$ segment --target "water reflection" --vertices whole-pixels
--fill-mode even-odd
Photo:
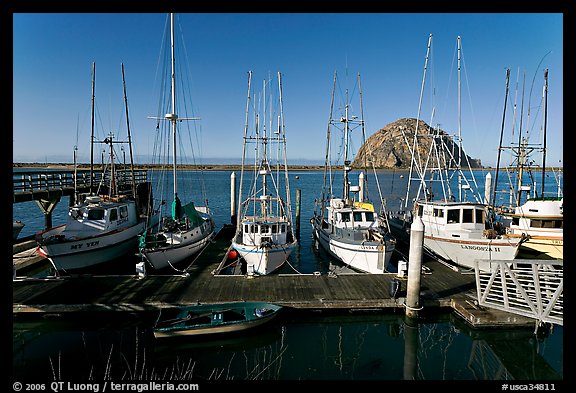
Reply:
[[[530,329],[480,331],[472,330],[449,314],[436,316],[431,320],[405,321],[403,315],[359,312],[303,312],[287,311],[280,318],[261,328],[240,334],[213,338],[200,337],[171,340],[155,340],[151,329],[152,317],[145,323],[132,319],[103,323],[83,321],[15,321],[13,333],[13,375],[17,380],[36,379],[130,380],[169,379],[227,381],[252,380],[561,380],[563,376],[562,349],[562,327],[557,327],[546,337],[535,337]]]

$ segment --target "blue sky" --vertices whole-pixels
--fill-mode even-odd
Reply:
[[[455,56],[458,35],[462,41],[462,139],[467,154],[487,165],[495,165],[500,134],[505,90],[505,69],[511,69],[505,140],[511,138],[513,102],[520,108],[522,79],[525,72],[524,109],[531,108],[530,128],[535,143],[539,137],[543,75],[544,69],[549,68],[547,165],[563,165],[563,13],[181,13],[177,17],[189,55],[193,79],[191,88],[197,113],[201,118],[202,162],[217,163],[241,158],[248,70],[252,70],[256,79],[281,71],[283,78],[284,109],[289,164],[323,162],[334,71],[352,76],[361,73],[367,137],[396,119],[417,115],[428,37],[433,36],[427,79],[426,98],[435,92],[435,121],[448,133],[457,133],[456,69]],[[89,152],[92,62],[96,62],[96,92],[100,112],[113,130],[123,120],[121,64],[124,63],[135,158],[137,162],[145,162],[152,153],[155,123],[146,117],[155,115],[154,81],[166,15],[159,13],[13,13],[13,162],[72,162],[74,145],[78,144],[79,162],[89,162]],[[429,122],[431,103],[424,102],[421,119]]]

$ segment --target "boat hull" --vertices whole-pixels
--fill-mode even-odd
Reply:
[[[245,245],[233,241],[232,246],[240,255],[246,263],[246,273],[251,274],[264,275],[272,273],[278,270],[284,265],[294,249],[297,243],[295,242],[288,244],[274,244],[269,246]]]
[[[154,329],[154,338],[167,338],[221,334],[239,332],[254,328],[269,322],[277,317],[282,307],[274,304],[257,302],[240,302],[238,303],[226,303],[209,305],[183,306],[179,311],[177,317],[171,320],[159,320]]]
[[[39,245],[36,252],[41,256],[49,259],[53,266],[60,271],[67,271],[88,268],[99,264],[104,263],[136,251],[138,244],[137,236],[144,230],[145,223],[141,222],[133,226],[121,230],[99,235],[76,240],[66,240],[61,242],[47,243]],[[41,234],[43,238],[47,239],[62,232],[66,226],[60,226],[47,231]]]
[[[538,259],[563,259],[563,238],[538,236],[530,236],[527,241],[522,242],[519,250],[518,257]],[[517,235],[507,235],[513,238]]]
[[[506,260],[514,260],[518,254],[519,248],[518,244],[520,240],[504,239],[457,240],[444,238],[435,236],[424,235],[424,246],[430,254],[438,256],[447,261],[452,262],[462,267],[471,269],[475,268],[475,260],[493,260],[497,261]]]
[[[313,232],[314,236],[322,247],[334,258],[353,269],[364,273],[377,274],[382,274],[388,272],[387,268],[390,263],[394,248],[391,244],[372,242],[362,242],[364,243],[345,241],[330,234],[314,225],[313,226]]]
[[[214,225],[208,221],[203,224],[205,226],[204,230],[197,228],[177,234],[179,239],[186,239],[177,244],[173,243],[166,247],[161,247],[153,249],[148,249],[140,250],[140,254],[146,259],[155,270],[159,270],[174,266],[176,264],[200,252],[214,237]],[[171,235],[167,234],[168,238]]]

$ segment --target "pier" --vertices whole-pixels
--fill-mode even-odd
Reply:
[[[13,203],[18,203],[30,201],[35,201],[45,216],[45,229],[52,226],[52,213],[63,196],[70,196],[70,205],[74,202],[76,195],[93,191],[101,184],[110,184],[110,172],[83,170],[61,170],[57,171],[51,170],[37,171],[13,172]],[[115,174],[118,185],[122,187],[121,191],[131,192],[132,184],[137,186],[147,182],[147,170],[132,171],[126,168],[116,170]],[[104,192],[101,185],[100,190]]]

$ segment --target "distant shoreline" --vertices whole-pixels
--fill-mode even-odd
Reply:
[[[179,164],[177,169],[187,170],[225,171],[230,170],[237,171],[241,170],[241,164]],[[13,163],[13,168],[24,169],[40,169],[69,170],[74,170],[74,164],[64,163]],[[289,170],[306,170],[315,171],[324,169],[324,165],[288,165]],[[140,170],[156,170],[162,166],[158,164],[135,164],[133,169]],[[409,167],[398,167],[396,168],[375,168],[378,170],[386,170],[391,171],[398,170],[400,171],[409,170]],[[77,169],[82,170],[86,170],[90,169],[90,164],[78,164]],[[563,167],[547,167],[546,171],[563,171]],[[489,167],[484,167],[480,168],[473,168],[473,170],[495,170],[495,168]],[[94,169],[101,170],[101,164],[95,164]],[[333,166],[333,168],[342,168],[341,164],[340,166]]]

